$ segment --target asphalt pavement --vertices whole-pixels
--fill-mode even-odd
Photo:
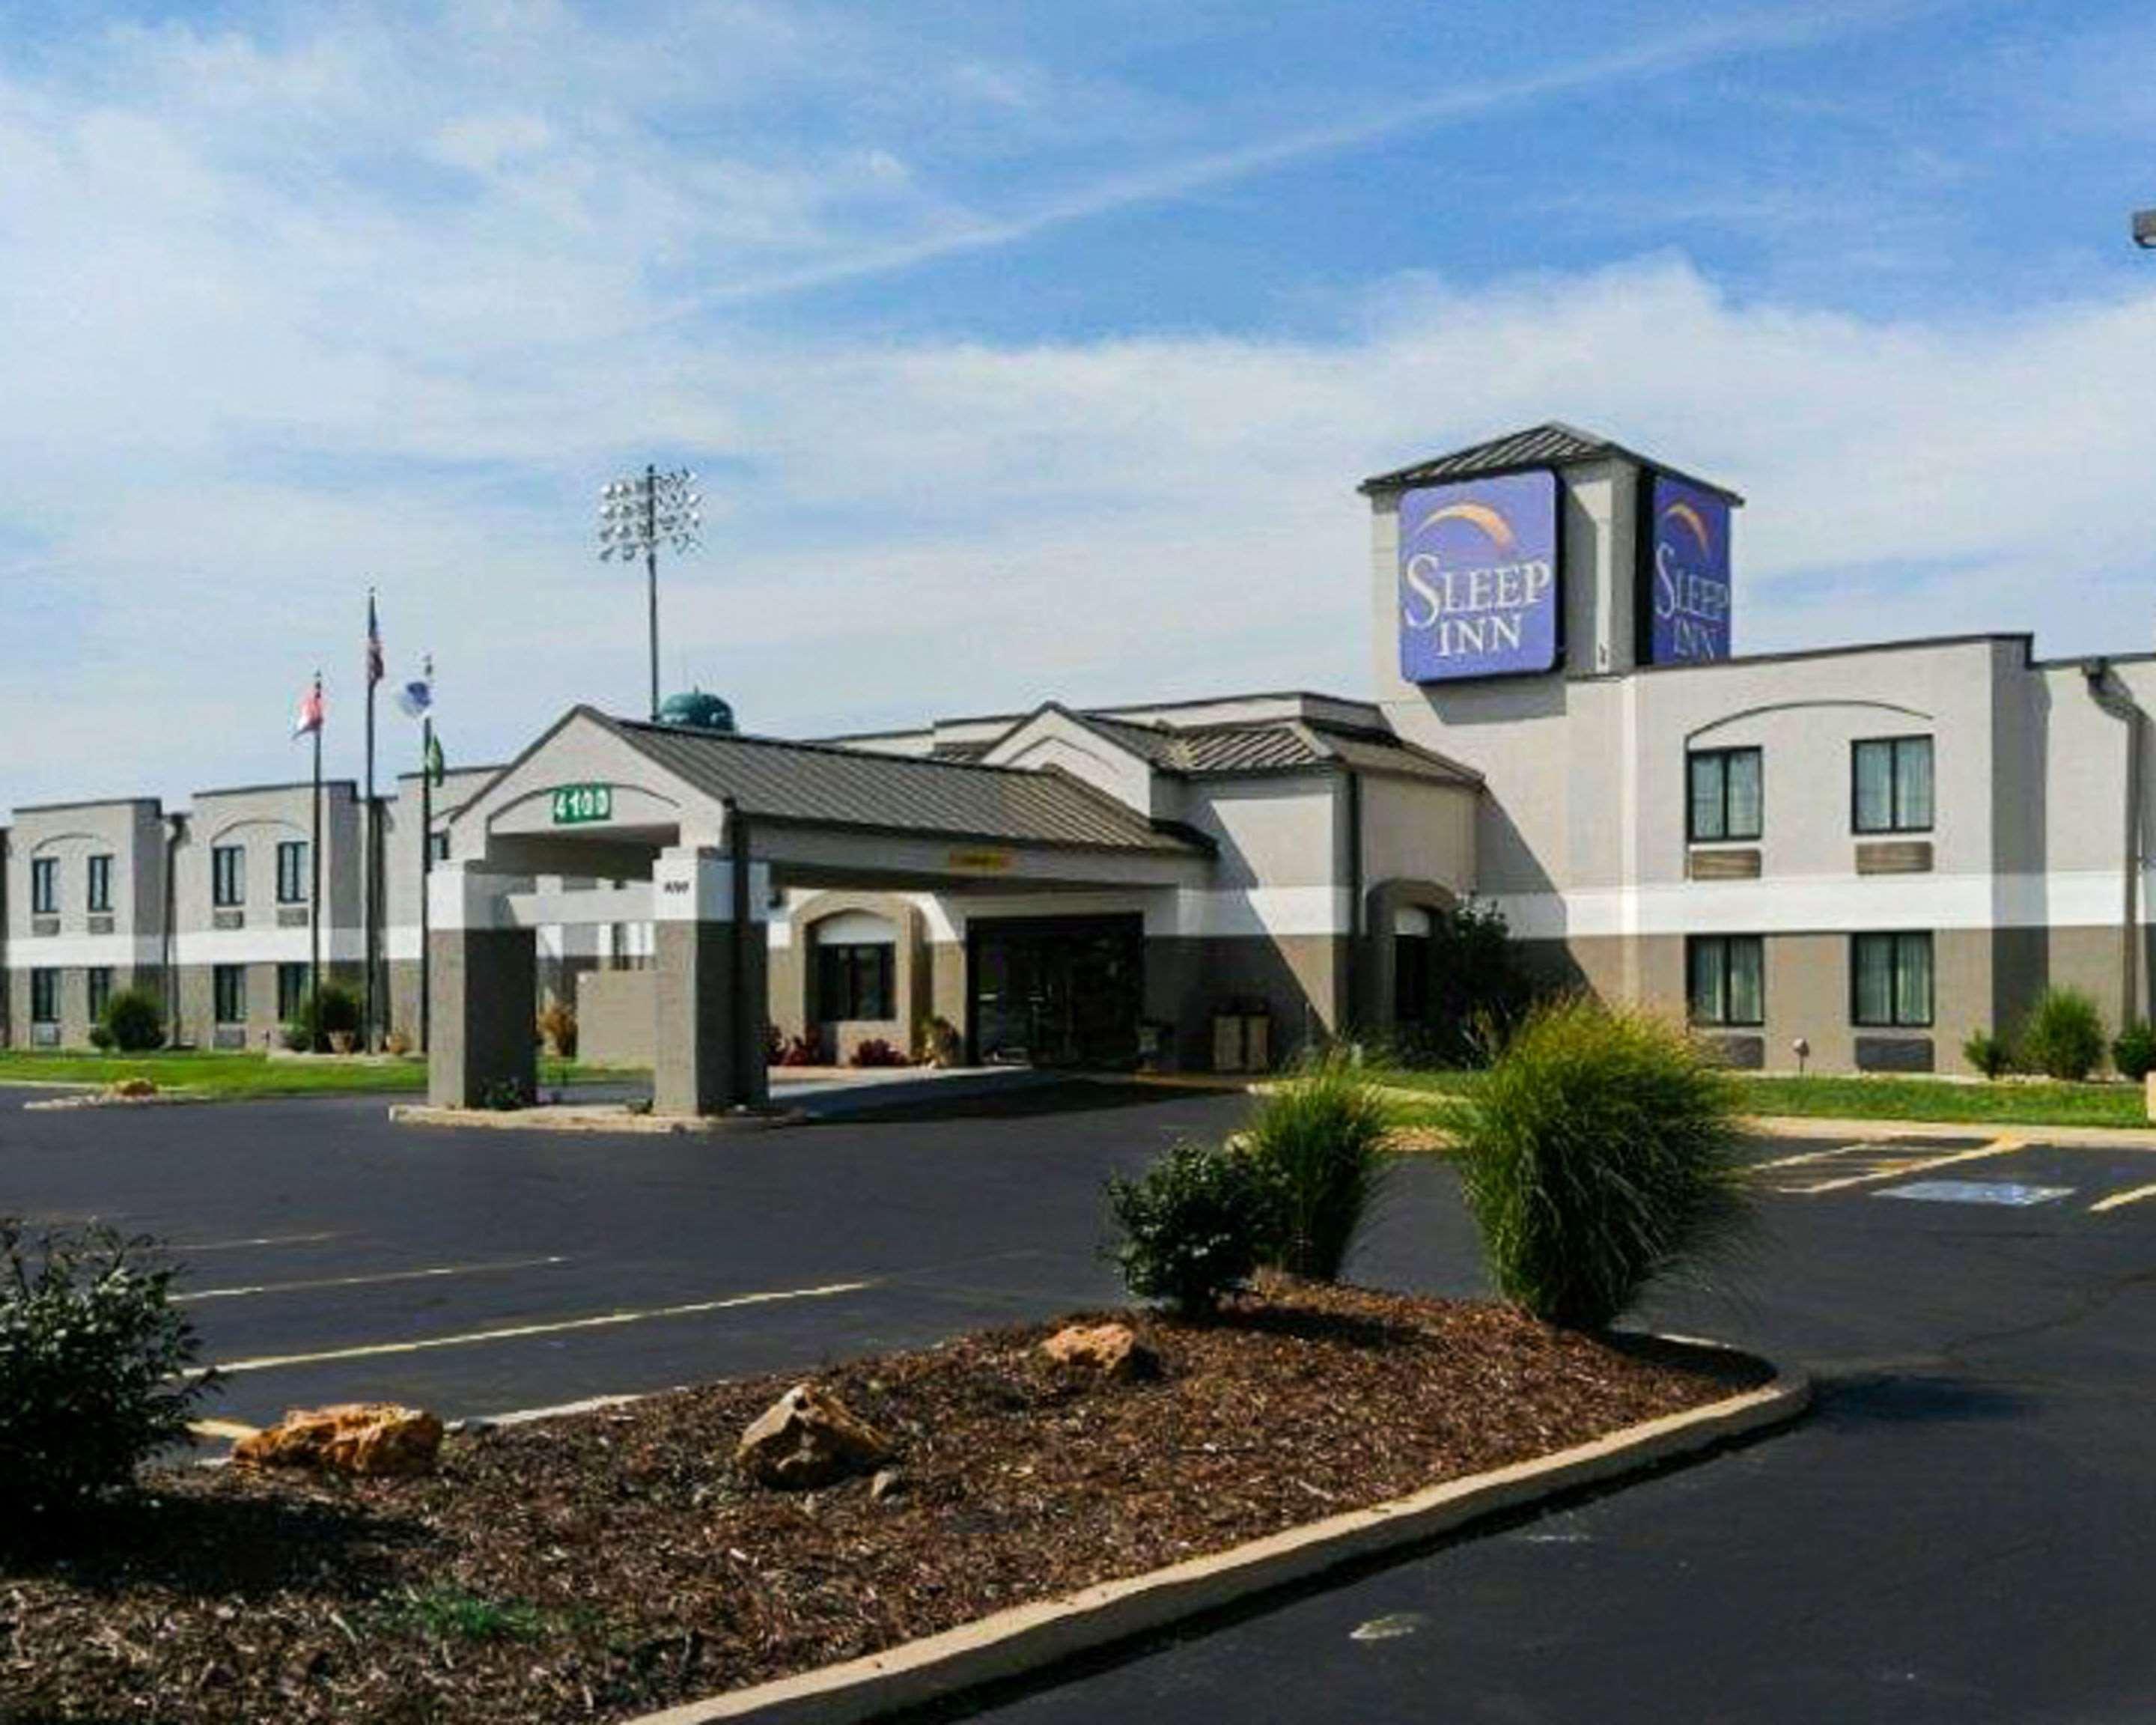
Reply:
[[[2156,1718],[2156,1152],[1999,1144],[1981,1133],[1912,1143],[1883,1128],[1868,1142],[1764,1140],[1753,1147],[1761,1226],[1712,1286],[1666,1291],[1642,1321],[1743,1344],[1817,1374],[1819,1410],[1795,1430],[1097,1662],[978,1710],[998,1720],[1356,1721],[2101,1721]],[[380,1098],[24,1113],[25,1091],[0,1092],[0,1210],[57,1222],[94,1215],[172,1240],[187,1266],[182,1293],[227,1384],[215,1415],[257,1424],[292,1404],[382,1396],[483,1416],[825,1360],[1116,1300],[1101,1246],[1101,1183],[1184,1137],[1219,1133],[1241,1115],[1239,1097],[1079,1084],[764,1133],[716,1138],[566,1137],[392,1127]],[[1353,1266],[1358,1279],[1447,1293],[1482,1290],[1472,1234],[1448,1168],[1422,1158],[1406,1167]]]

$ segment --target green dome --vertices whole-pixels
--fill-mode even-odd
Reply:
[[[732,706],[721,697],[696,689],[668,696],[661,704],[658,716],[660,723],[728,734],[737,732],[737,727]]]

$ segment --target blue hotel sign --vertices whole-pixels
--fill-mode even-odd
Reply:
[[[1557,665],[1561,645],[1558,485],[1553,471],[1537,470],[1406,491],[1399,503],[1399,593],[1401,675],[1417,684],[1549,671]]]
[[[1731,508],[1727,497],[1674,477],[1656,473],[1650,485],[1650,567],[1645,608],[1645,662],[1654,665],[1725,660],[1732,654]]]

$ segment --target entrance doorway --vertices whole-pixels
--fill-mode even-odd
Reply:
[[[1142,999],[1142,918],[1131,916],[973,919],[968,934],[972,1047],[983,1062],[1058,1066],[1130,1067],[1137,1062]]]

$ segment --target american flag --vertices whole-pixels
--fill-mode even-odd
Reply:
[[[326,705],[321,674],[316,672],[311,690],[303,696],[299,706],[292,734],[294,738],[320,732],[323,728],[326,714]]]
[[[385,677],[385,665],[374,592],[370,588],[368,600],[366,658],[366,679],[369,690]]]

